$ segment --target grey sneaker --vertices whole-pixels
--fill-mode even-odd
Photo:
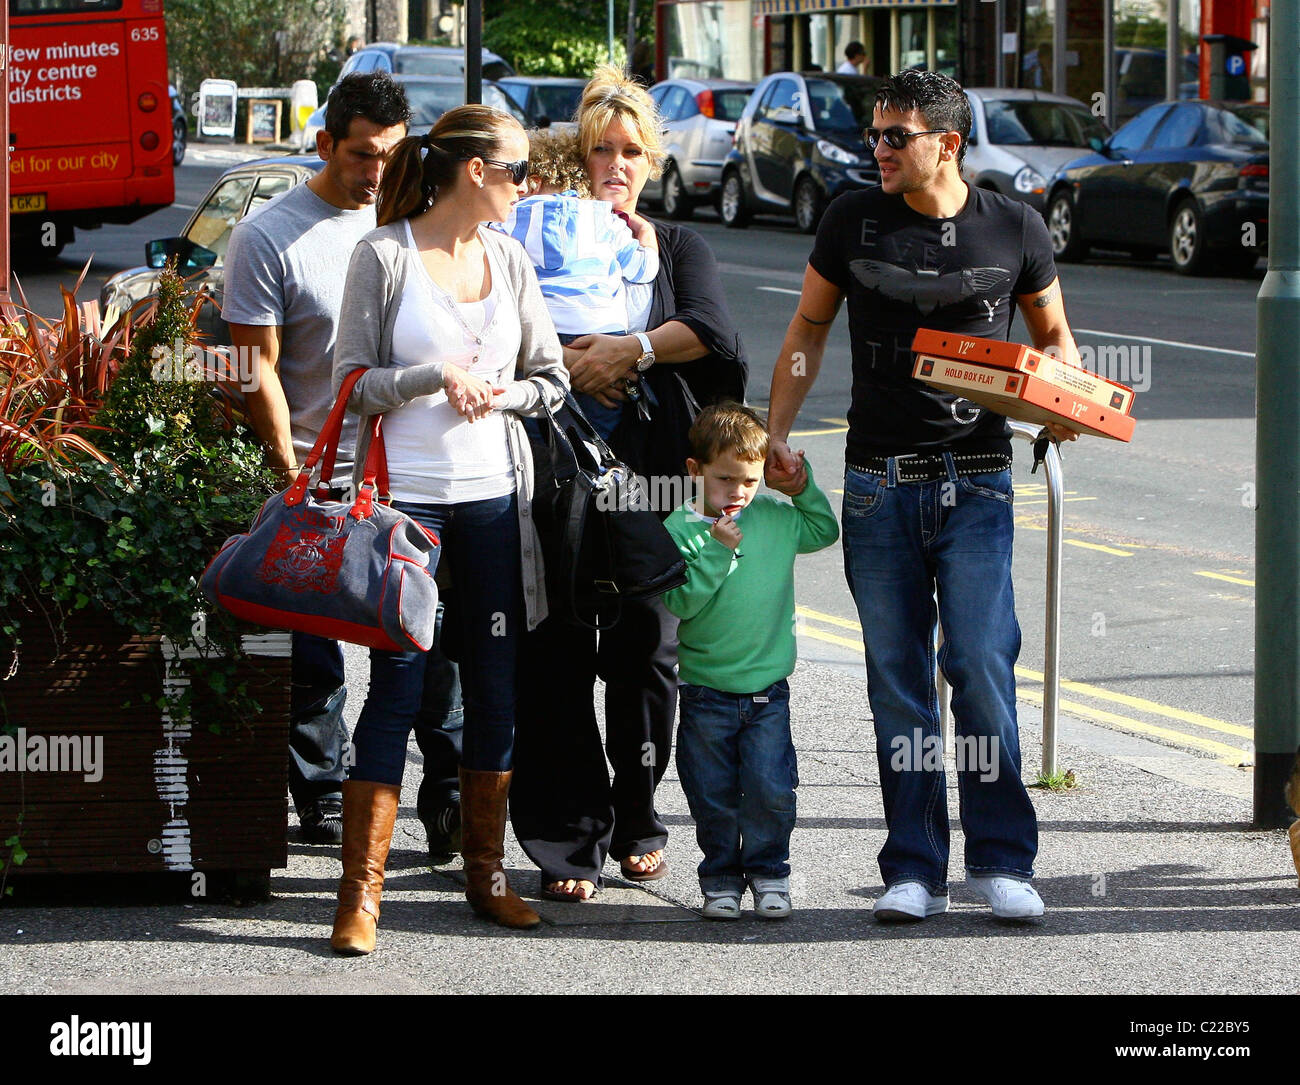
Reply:
[[[789,890],[789,879],[784,877],[756,877],[750,879],[749,884],[753,895],[756,915],[766,919],[783,919],[790,916],[792,909]]]
[[[704,891],[705,903],[701,913],[707,918],[721,920],[733,920],[741,918],[741,892],[734,890],[725,890],[721,891]]]

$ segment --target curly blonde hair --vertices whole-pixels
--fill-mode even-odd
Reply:
[[[598,67],[583,92],[575,118],[579,126],[580,153],[584,163],[613,120],[622,120],[635,132],[637,140],[648,155],[651,165],[650,177],[656,178],[660,175],[665,158],[661,121],[654,103],[644,88],[628,76],[621,68],[607,64]]]
[[[589,198],[590,190],[586,171],[579,150],[579,140],[575,130],[529,129],[529,177],[537,179],[541,185],[561,190],[576,190],[580,197]]]

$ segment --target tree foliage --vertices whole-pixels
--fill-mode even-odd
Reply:
[[[312,78],[315,66],[328,62],[326,54],[339,44],[344,24],[344,0],[280,0],[272,6],[260,0],[168,0],[165,17],[172,79],[184,95],[196,91],[203,78],[233,79],[240,86],[287,86],[299,78]]]
[[[521,75],[539,74],[588,78],[596,66],[608,60],[608,29],[606,4],[558,0],[543,4],[489,0],[484,7],[484,46],[508,59]],[[615,0],[614,63],[621,65],[626,63],[627,0]],[[649,39],[653,34],[653,0],[637,0],[637,25],[639,37]]]

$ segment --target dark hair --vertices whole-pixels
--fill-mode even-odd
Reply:
[[[498,158],[504,134],[509,129],[524,130],[510,114],[485,105],[471,104],[453,108],[442,115],[427,135],[406,137],[390,151],[380,184],[376,212],[378,225],[382,226],[401,218],[419,214],[433,206],[441,188],[451,187],[463,163],[473,158]]]
[[[731,452],[739,459],[749,462],[765,460],[769,449],[769,435],[757,413],[747,406],[728,401],[707,407],[702,410],[691,427],[688,436],[692,457],[702,465],[714,462],[721,455]]]
[[[384,128],[410,124],[411,114],[404,88],[386,72],[353,73],[344,78],[331,90],[326,106],[324,128],[336,142],[347,139],[352,120],[358,116]]]
[[[948,76],[933,71],[912,69],[900,72],[886,79],[877,90],[875,105],[878,109],[899,112],[918,111],[924,119],[927,128],[958,132],[962,136],[956,160],[958,170],[963,166],[972,120],[970,104],[960,84]]]
[[[856,57],[865,55],[866,51],[863,43],[856,41],[852,41],[845,47],[844,54],[846,58],[851,61]]]

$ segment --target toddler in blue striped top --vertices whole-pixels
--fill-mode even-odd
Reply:
[[[530,132],[530,189],[534,194],[520,200],[501,228],[523,244],[535,268],[541,290],[561,342],[566,345],[584,335],[599,333],[623,335],[629,332],[624,282],[651,283],[659,271],[658,244],[654,226],[638,215],[618,216],[609,204],[581,196],[586,190],[585,175],[579,155],[576,134],[543,130]],[[586,394],[575,393],[581,409],[607,440],[621,417],[622,405],[611,407]]]

